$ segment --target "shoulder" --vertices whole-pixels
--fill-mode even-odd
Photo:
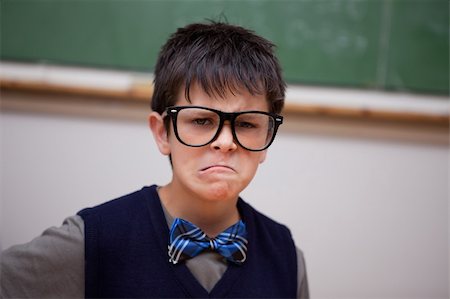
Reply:
[[[96,217],[100,216],[110,218],[116,218],[121,214],[128,214],[133,213],[134,210],[138,209],[142,209],[143,205],[145,205],[145,200],[152,197],[153,193],[156,193],[156,184],[149,187],[144,187],[141,189],[128,194],[103,203],[99,205],[92,207],[86,208],[76,213],[81,216],[85,222],[89,218]]]
[[[251,215],[248,220],[252,221],[259,226],[263,226],[271,230],[279,231],[290,235],[290,231],[287,226],[275,220],[261,212],[256,209],[252,206],[246,202],[244,200],[240,199],[238,204],[243,213],[249,216]]]
[[[305,260],[303,252],[298,247],[296,248],[297,254],[297,298],[309,298],[309,288],[307,274]]]
[[[156,186],[150,186],[109,201],[93,207],[83,209],[77,213],[83,220],[84,226],[85,248],[90,250],[85,254],[93,254],[97,251],[97,247],[103,244],[114,244],[130,237],[130,232],[140,231],[139,228],[145,226],[149,220],[149,216],[151,216],[149,202],[157,202],[157,197]]]
[[[263,272],[270,272],[273,278],[283,280],[282,284],[289,287],[290,291],[295,294],[298,282],[297,278],[298,274],[298,263],[297,250],[289,228],[285,225],[260,212],[240,199],[238,206],[241,210],[243,219],[247,227],[248,237],[249,263],[251,259],[254,267],[259,269]]]
[[[90,208],[83,209],[77,214],[83,218],[86,255],[93,256],[97,255],[97,251],[101,249],[114,248],[119,248],[123,245],[125,241],[134,238],[138,235],[140,236],[152,228],[155,222],[159,224],[159,218],[162,211],[157,193],[156,187],[158,186],[154,185],[149,187],[145,187],[139,190]]]
[[[278,222],[266,215],[257,210],[249,204],[244,201],[240,198],[238,205],[240,209],[246,223],[248,227],[254,236],[259,239],[277,245],[283,244],[283,245],[288,247],[295,252],[295,245],[289,228],[285,225]]]
[[[83,220],[78,216],[73,216],[66,219],[61,227],[51,227],[44,231],[42,235],[25,244],[13,246],[1,253],[0,265],[2,277],[0,281],[0,297],[32,297],[36,298],[43,297],[53,297],[57,298],[70,297],[83,297],[84,291],[84,227]]]

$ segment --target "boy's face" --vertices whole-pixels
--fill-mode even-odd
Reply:
[[[169,134],[156,139],[161,152],[166,155],[171,155],[173,167],[173,175],[172,184],[180,191],[208,201],[235,200],[239,194],[250,182],[253,178],[260,163],[264,161],[267,151],[253,152],[245,149],[238,145],[233,138],[230,123],[226,120],[218,137],[209,144],[201,147],[189,147],[179,142],[175,135],[171,124]],[[190,103],[185,97],[184,88],[179,92],[175,106],[201,106],[211,108],[225,112],[235,112],[251,110],[268,112],[268,105],[264,95],[252,95],[244,89],[234,93],[228,92],[224,98],[211,97],[202,90],[198,85],[194,83],[190,90]]]

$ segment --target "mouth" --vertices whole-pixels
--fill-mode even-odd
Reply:
[[[227,165],[222,165],[216,164],[218,165],[211,165],[206,167],[202,169],[201,168],[201,172],[204,172],[210,170],[210,171],[214,170],[219,171],[231,171],[235,172],[234,168],[231,167]]]

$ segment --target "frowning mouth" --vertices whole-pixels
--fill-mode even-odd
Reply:
[[[232,172],[236,171],[231,167],[226,165],[211,165],[206,167],[200,170],[203,172],[206,171],[234,171]]]

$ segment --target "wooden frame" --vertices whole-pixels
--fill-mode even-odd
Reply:
[[[304,86],[289,86],[287,91],[285,106],[283,114],[290,117],[322,117],[360,121],[401,123],[407,125],[449,128],[449,100],[442,96],[391,93],[378,91],[312,87]],[[66,95],[60,99],[68,99],[71,95],[89,99],[97,99],[110,100],[133,103],[149,103],[153,90],[151,74],[137,73],[123,71],[61,66],[41,64],[21,63],[0,61],[0,88],[5,91],[16,91],[24,93],[39,94]]]

